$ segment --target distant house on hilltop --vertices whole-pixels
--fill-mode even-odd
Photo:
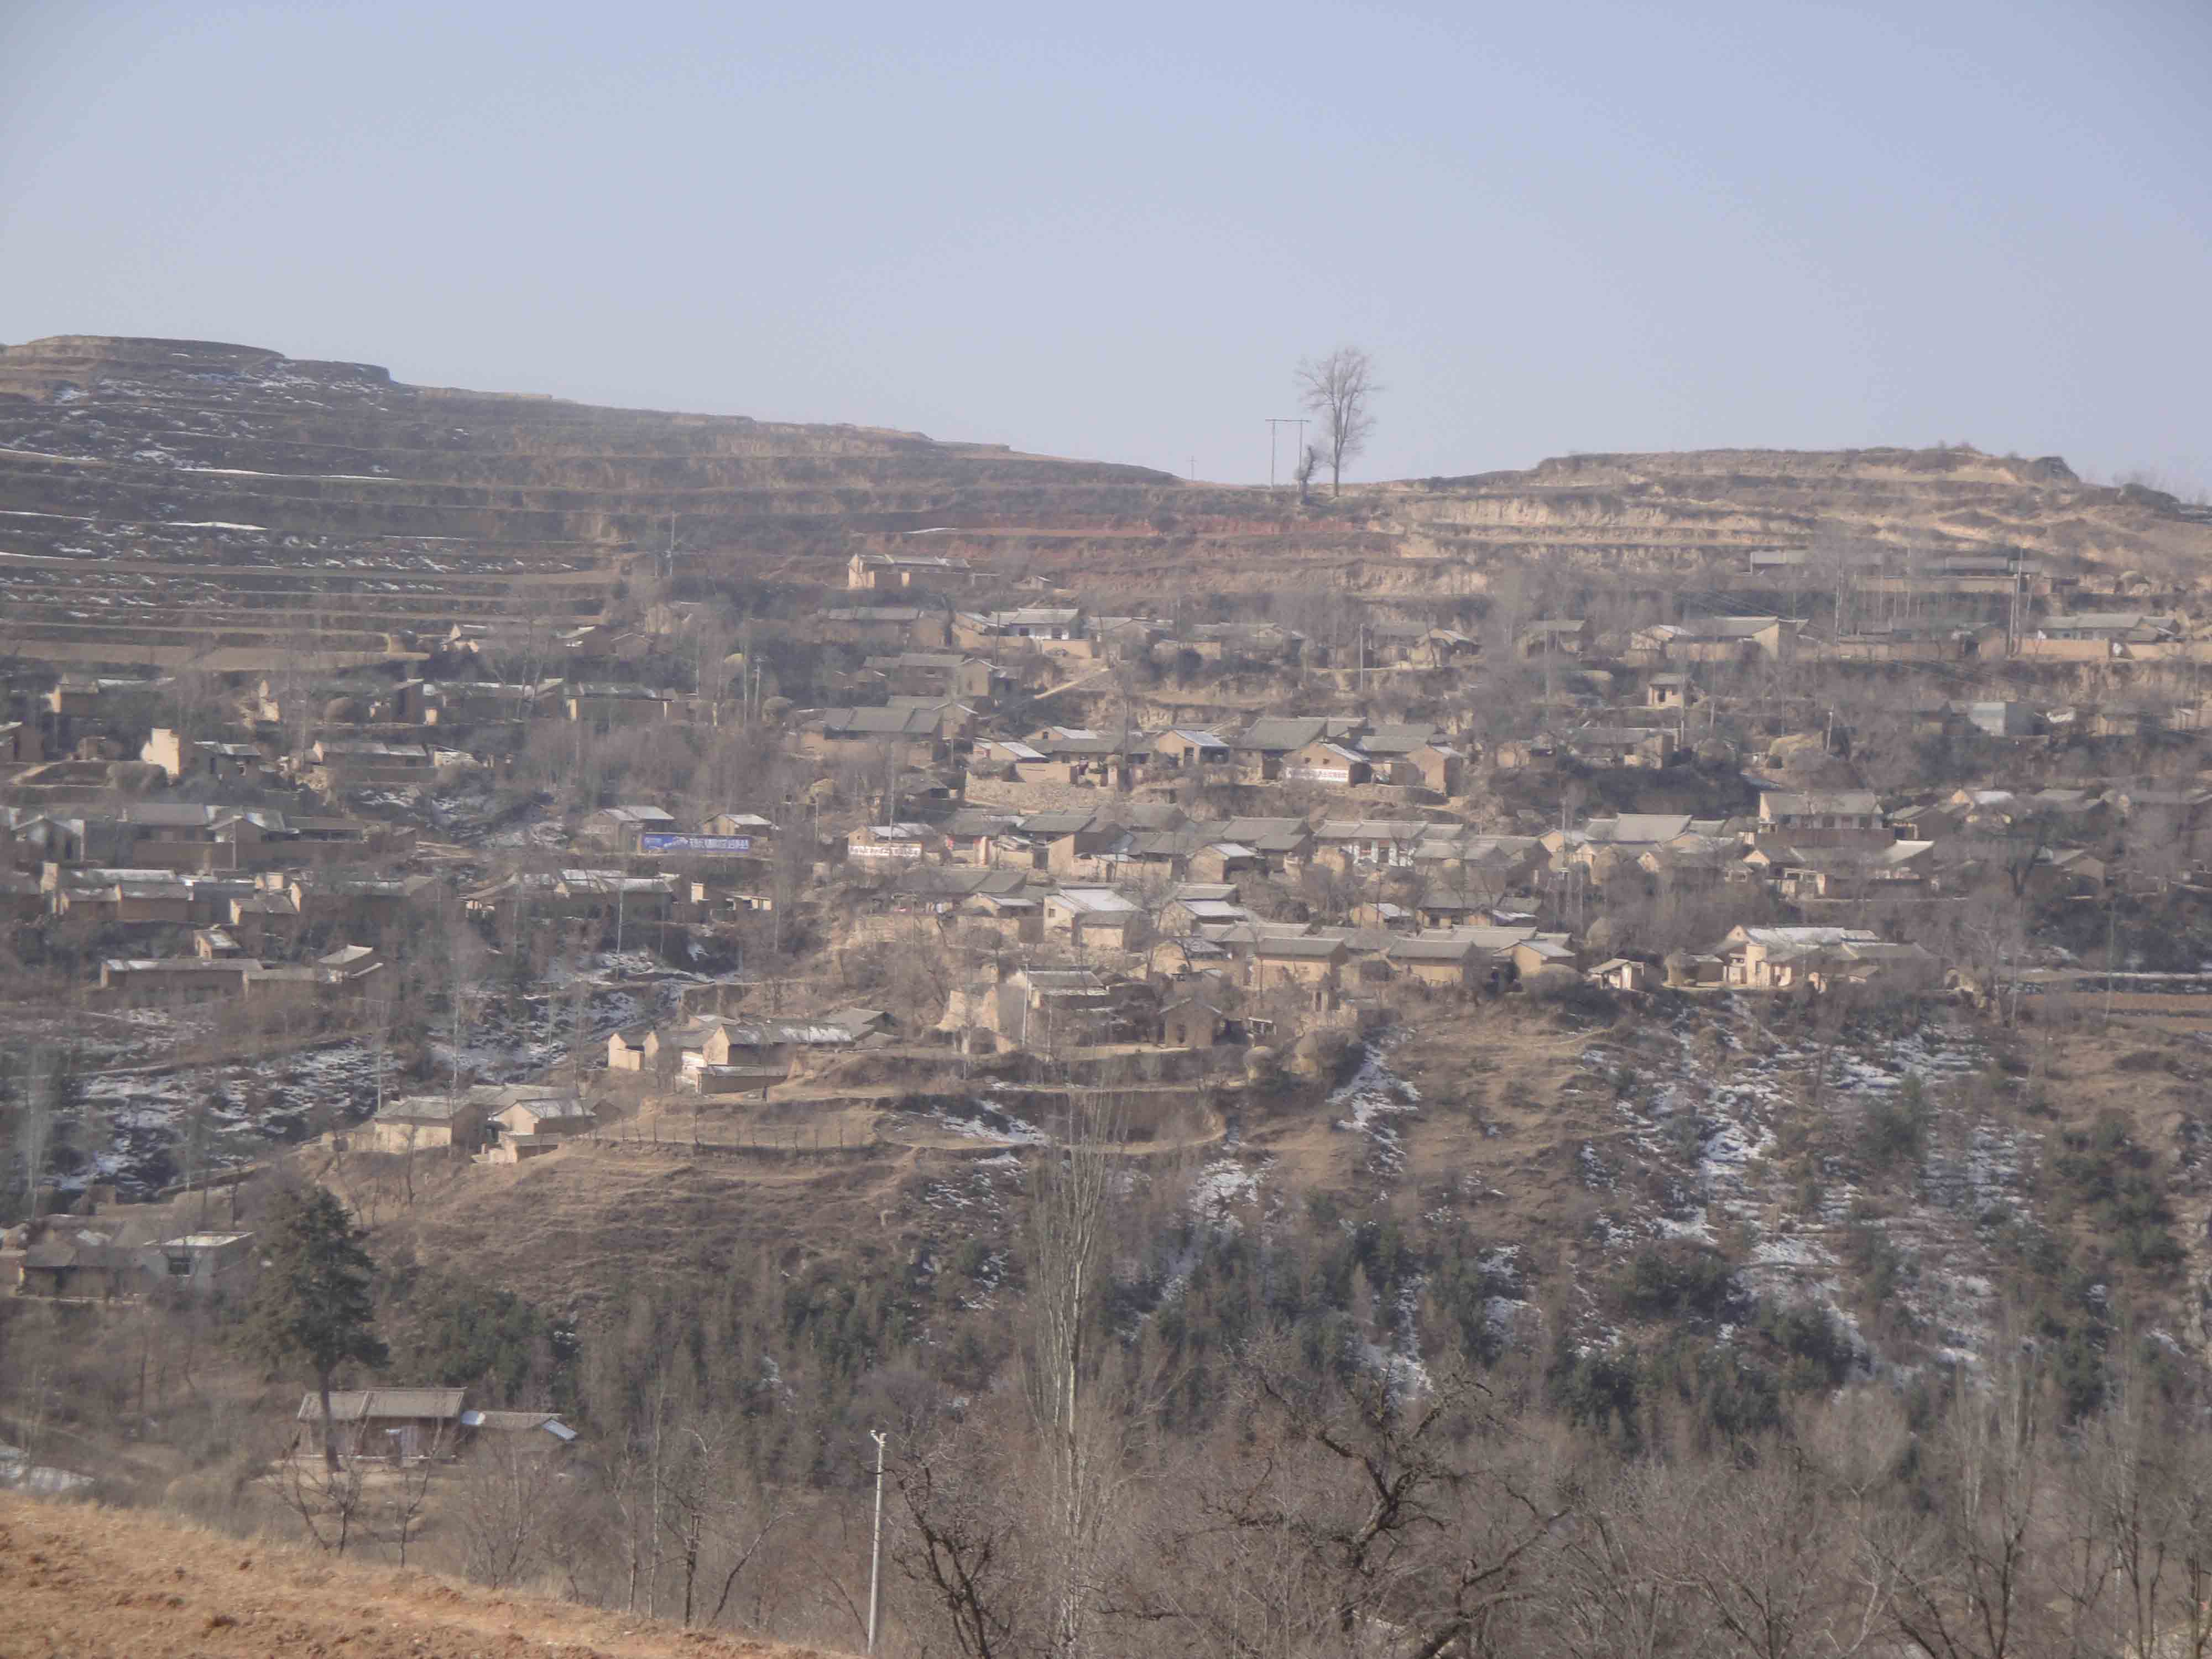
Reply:
[[[851,590],[875,590],[927,586],[969,576],[970,571],[965,561],[950,557],[898,553],[856,551],[848,563],[848,587]]]

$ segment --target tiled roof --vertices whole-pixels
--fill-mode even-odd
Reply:
[[[333,1390],[331,1398],[331,1419],[337,1422],[354,1422],[380,1419],[459,1419],[465,1390],[460,1388],[402,1387],[360,1390]],[[319,1394],[310,1392],[304,1396],[295,1420],[305,1422],[320,1422],[322,1414]]]

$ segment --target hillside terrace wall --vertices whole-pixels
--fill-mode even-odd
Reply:
[[[1122,796],[1122,792],[1110,787],[1041,781],[1016,781],[969,775],[963,797],[969,805],[1003,805],[1025,811],[1040,811],[1060,808],[1097,809]]]
[[[969,775],[966,781],[963,800],[971,806],[1002,805],[1026,812],[1066,808],[1097,810],[1123,797],[1124,792],[1103,787],[998,780]],[[1293,786],[1325,795],[1331,810],[1344,808],[1337,816],[1386,817],[1403,815],[1406,809],[1441,805],[1444,797],[1416,785],[1372,784],[1343,787],[1303,784]],[[1170,793],[1180,779],[1171,769],[1155,769],[1146,775],[1135,794],[1139,799],[1159,799],[1164,789]],[[1207,781],[1237,781],[1210,772],[1191,774]],[[1272,787],[1275,786],[1243,783],[1244,787]]]
[[[2179,660],[2184,661],[2212,661],[2212,640],[2191,640],[2120,644],[2116,651],[2112,642],[2094,640],[2056,640],[2024,638],[2017,642],[2015,655],[2023,659],[2072,662]]]
[[[2110,641],[2100,640],[2057,640],[2023,638],[2017,644],[2015,653],[2019,657],[2049,661],[2087,662],[2109,660],[2116,655]],[[2149,647],[2125,647],[2131,657]]]

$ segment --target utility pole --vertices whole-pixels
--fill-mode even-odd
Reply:
[[[1306,417],[1270,417],[1267,422],[1270,428],[1270,471],[1269,486],[1272,492],[1277,486],[1277,441],[1279,435],[1278,428],[1284,424],[1296,425],[1299,428],[1298,447],[1303,451],[1303,433],[1307,422]]]
[[[2118,965],[2117,952],[2117,904],[2118,887],[2114,871],[2108,868],[2106,873],[2108,888],[2108,934],[2104,1006],[2104,1022],[2108,1033],[2111,1025],[2115,975]]]
[[[874,1516],[868,1613],[866,1651],[872,1659],[876,1650],[879,1608],[881,1529],[882,1526],[884,1458],[887,1435],[882,1431],[870,1431],[877,1449],[875,1479]]]

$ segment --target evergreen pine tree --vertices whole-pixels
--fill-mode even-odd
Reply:
[[[302,1362],[313,1371],[319,1397],[326,1467],[334,1472],[339,1465],[331,1399],[332,1377],[348,1362],[380,1368],[389,1360],[386,1346],[375,1333],[372,1285],[375,1264],[362,1243],[366,1236],[335,1195],[318,1185],[289,1189],[277,1196],[262,1237],[264,1268],[251,1300],[246,1336],[253,1350],[275,1365]]]

